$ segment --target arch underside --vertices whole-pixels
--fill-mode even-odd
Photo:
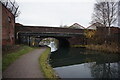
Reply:
[[[38,42],[41,42],[39,41],[45,38],[50,38],[48,37],[53,38],[54,38],[58,40],[59,40],[59,47],[69,47],[71,42],[74,42],[74,40],[70,41],[70,38],[77,37],[81,38],[84,36],[80,34],[73,34],[75,35],[71,34],[45,34],[35,33],[37,34],[33,33],[19,33],[18,36],[18,41],[19,43],[23,42],[27,42],[24,44],[26,44],[30,45],[30,41],[32,37],[33,38]]]

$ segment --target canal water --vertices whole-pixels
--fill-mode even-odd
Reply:
[[[88,50],[84,48],[62,48],[58,49],[53,49],[55,50],[51,52],[50,61],[50,63],[53,68],[56,72],[60,78],[120,78],[120,55],[116,54],[106,53],[96,51]],[[55,48],[50,46],[52,50],[52,48]]]

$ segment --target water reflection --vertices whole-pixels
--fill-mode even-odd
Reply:
[[[49,46],[51,48],[51,52],[53,52],[57,50],[57,46],[53,40],[52,42],[51,42],[46,46]]]
[[[45,38],[43,39],[39,42],[39,46],[47,46],[51,48],[51,52],[53,52],[57,50],[59,42],[57,39],[53,38]]]
[[[87,50],[84,48],[62,48],[52,53],[50,57],[51,59],[50,63],[55,71],[56,71],[61,78],[120,78],[120,55],[116,54],[104,53],[95,51]]]
[[[118,65],[119,67],[120,65],[118,64],[119,62],[112,63],[108,62],[108,63],[99,64],[95,65],[97,64],[91,64],[90,69],[91,69],[91,73],[94,78],[119,78],[119,74],[120,76],[119,71]]]

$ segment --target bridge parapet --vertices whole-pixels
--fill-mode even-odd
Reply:
[[[44,32],[51,33],[75,33],[79,34],[80,32],[80,34],[85,32],[84,31],[83,29],[76,29],[66,28],[52,27],[36,26],[16,26],[16,32],[20,31],[25,32],[37,32],[35,33],[39,32],[43,33],[42,32],[46,33]]]
[[[83,36],[83,33],[62,33],[56,32],[58,33],[54,32],[38,32],[40,33],[36,32],[38,33],[33,32],[35,33],[31,32],[20,32],[20,34],[18,35],[23,36],[30,36],[39,37],[37,36],[46,37],[67,37],[65,38],[69,37],[67,38],[72,37],[78,37]]]

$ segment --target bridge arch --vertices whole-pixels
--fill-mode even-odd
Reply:
[[[70,43],[68,39],[67,38],[63,38],[53,37],[28,37],[22,36],[20,40],[19,41],[20,44],[26,44],[30,46],[34,46],[35,45],[35,46],[39,46],[39,42],[46,38],[53,38],[57,40],[58,40],[58,47],[69,47],[70,45]],[[38,44],[35,44],[36,42]],[[34,44],[33,44],[33,43],[34,43]]]
[[[30,45],[31,36],[32,37],[34,37],[38,39],[38,41],[43,38],[51,37],[56,39],[59,40],[59,47],[69,47],[72,43],[72,45],[81,43],[82,42],[84,41],[81,39],[85,38],[83,37],[84,35],[84,31],[83,29],[79,29],[63,28],[51,27],[35,26],[16,26],[15,33],[16,43],[21,43],[21,41],[25,42],[26,44]]]

